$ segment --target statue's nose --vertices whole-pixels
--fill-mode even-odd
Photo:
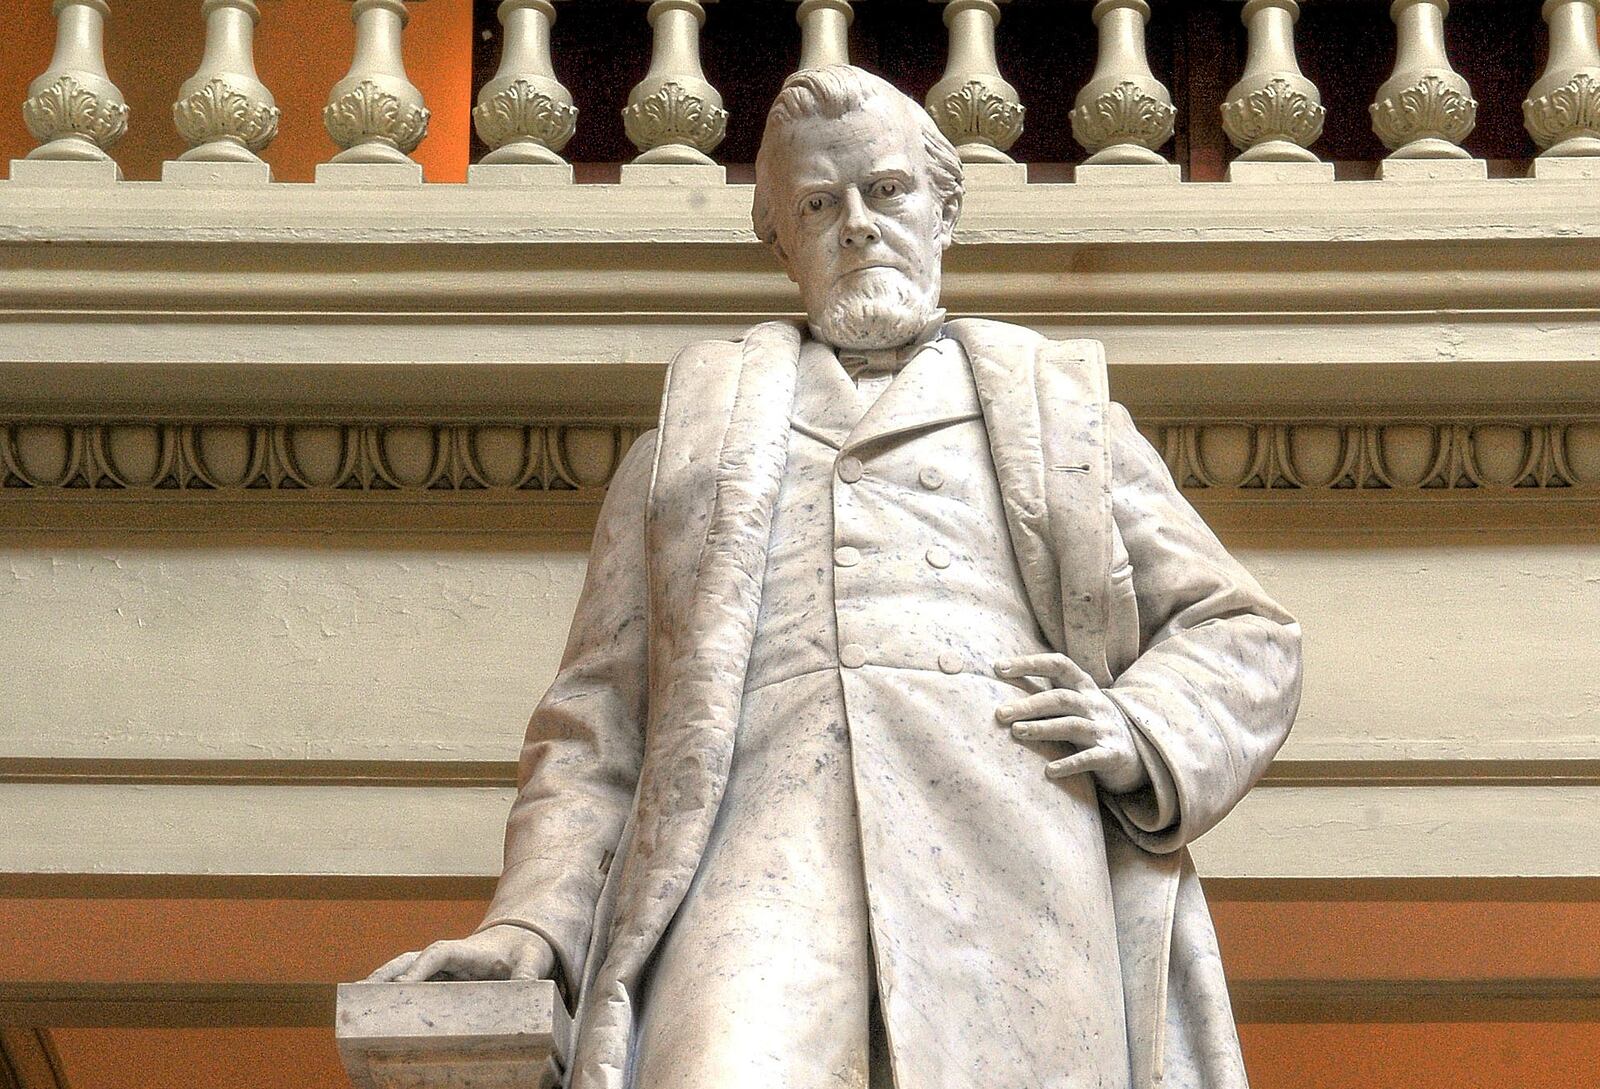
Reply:
[[[859,190],[851,186],[844,191],[845,214],[841,226],[841,244],[847,248],[855,248],[873,243],[879,240],[880,235],[876,224],[868,211]]]

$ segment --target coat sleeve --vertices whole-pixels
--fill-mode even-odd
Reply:
[[[1132,839],[1144,849],[1165,854],[1187,845],[1226,815],[1263,774],[1286,737],[1299,703],[1301,684],[1300,626],[1225,549],[1180,493],[1159,454],[1137,431],[1124,407],[1113,403],[1108,424],[1113,480],[1113,516],[1128,551],[1132,593],[1139,619],[1139,654],[1106,691],[1135,727],[1135,740],[1151,772],[1152,787],[1130,795],[1106,797],[1108,807]]]
[[[570,995],[581,978],[596,904],[633,800],[640,774],[648,690],[645,522],[656,435],[651,431],[638,439],[619,465],[602,506],[585,579],[558,674],[531,717],[520,758],[518,792],[507,821],[503,871],[482,928],[511,923],[537,931],[554,947]]]

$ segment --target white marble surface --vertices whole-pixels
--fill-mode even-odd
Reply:
[[[529,725],[522,790],[508,822],[505,870],[481,932],[390,963],[379,979],[512,971],[552,952],[560,978],[581,995],[567,1081],[573,1089],[683,1089],[743,1085],[944,1089],[968,1085],[1244,1087],[1243,1068],[1210,922],[1185,847],[1237,804],[1282,744],[1299,698],[1299,627],[1215,541],[1119,406],[1107,406],[1103,352],[1096,341],[1051,341],[1018,326],[970,319],[945,323],[939,303],[942,258],[961,210],[961,163],[922,109],[859,69],[825,68],[794,76],[775,106],[757,163],[754,226],[801,289],[807,329],[777,322],[684,349],[670,370],[660,427],[635,444],[611,482],[562,669]]]
[[[336,1027],[337,1046],[356,1089],[532,1089],[551,1077],[553,1049],[569,1032],[566,1011],[549,980],[396,983],[346,983],[338,988]]]

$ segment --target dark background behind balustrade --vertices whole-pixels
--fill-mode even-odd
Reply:
[[[1151,67],[1172,93],[1179,114],[1172,153],[1192,180],[1219,180],[1234,152],[1220,126],[1219,104],[1243,68],[1246,42],[1240,3],[1190,0],[1178,4],[1157,2],[1147,34]],[[1002,73],[1016,88],[1027,110],[1025,130],[1011,152],[1030,164],[1074,164],[1087,155],[1071,137],[1069,114],[1075,95],[1092,74],[1097,43],[1088,3],[1015,0],[1003,7],[997,50]],[[554,37],[555,65],[580,110],[578,130],[565,154],[577,164],[619,164],[636,154],[619,120],[628,92],[649,67],[650,37],[644,5],[634,0],[581,0],[560,6]],[[1329,116],[1316,153],[1338,163],[1373,164],[1387,152],[1371,129],[1368,107],[1394,63],[1395,33],[1384,2],[1311,0],[1303,7],[1295,38],[1302,68],[1320,89]],[[1447,44],[1454,66],[1467,77],[1479,102],[1478,126],[1465,145],[1476,157],[1513,162],[1495,166],[1495,173],[1518,173],[1535,149],[1522,127],[1521,102],[1543,66],[1546,36],[1537,4],[1461,0],[1446,19]],[[713,157],[733,167],[732,178],[747,180],[767,106],[799,59],[799,36],[793,0],[726,0],[710,5],[701,41],[704,68],[730,115],[727,136]],[[943,71],[948,41],[940,5],[923,0],[861,0],[850,35],[852,59],[921,100]],[[474,92],[492,76],[500,52],[495,0],[475,0]],[[579,170],[583,179],[608,181],[613,171]],[[488,150],[473,136],[473,160]],[[1361,177],[1373,171],[1353,165],[1345,173]],[[1045,179],[1061,175],[1047,169],[1034,172]]]

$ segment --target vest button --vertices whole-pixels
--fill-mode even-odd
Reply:
[[[847,455],[839,459],[837,463],[837,474],[840,480],[849,485],[859,481],[863,474],[863,464],[857,457]]]
[[[943,474],[936,468],[932,466],[925,466],[919,471],[918,478],[922,486],[929,490],[937,490],[942,487],[945,481]]]
[[[939,669],[944,673],[950,675],[960,674],[963,670],[963,663],[960,655],[952,651],[945,651],[938,654],[937,662]]]
[[[861,561],[861,552],[856,548],[849,545],[835,549],[834,558],[835,566],[847,568],[856,566]]]
[[[943,547],[935,545],[926,551],[926,560],[929,565],[937,569],[943,569],[948,567],[952,561],[951,553]]]
[[[849,643],[840,648],[839,659],[842,666],[853,669],[859,668],[865,664],[867,659],[866,650],[861,644]]]

